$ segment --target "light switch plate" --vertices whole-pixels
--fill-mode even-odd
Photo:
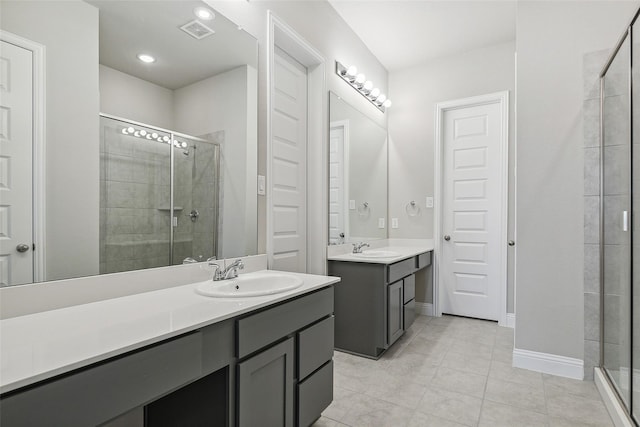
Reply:
[[[385,228],[385,218],[379,218],[378,221],[378,228],[383,229]]]
[[[434,202],[433,197],[427,197],[426,200],[426,207],[429,208],[433,208],[434,204]]]
[[[355,200],[349,200],[349,208],[350,210],[354,210],[356,209],[355,204]]]
[[[399,218],[392,218],[392,228],[395,229],[399,228],[398,219]]]
[[[266,191],[266,187],[265,176],[262,175],[258,175],[258,195],[265,195]]]

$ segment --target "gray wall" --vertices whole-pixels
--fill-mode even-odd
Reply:
[[[98,9],[86,3],[74,0],[65,2],[3,1],[0,6],[0,28],[44,45],[46,49],[46,272],[46,280],[97,274],[99,266],[98,248],[99,202],[99,144],[88,144],[87,141],[98,141],[99,120],[98,89]]]
[[[439,102],[508,90],[510,94],[509,183],[510,204],[509,209],[509,237],[513,236],[514,222],[514,162],[515,58],[515,42],[510,42],[476,50],[390,73],[390,97],[395,101],[389,112],[389,206],[390,218],[399,218],[399,229],[389,229],[390,238],[434,238],[434,209],[426,208],[425,197],[434,195],[434,129],[435,105]],[[514,302],[513,259],[513,248],[508,251],[509,258],[508,293],[508,312],[513,312]],[[404,207],[412,199],[420,204],[422,215],[409,217]],[[432,291],[420,289],[418,294],[426,296],[425,302],[432,302]]]
[[[516,304],[517,322],[515,348],[581,359],[584,355],[583,275],[584,257],[583,201],[584,185],[583,81],[582,76],[584,53],[612,48],[637,7],[636,2],[548,2],[526,1],[518,3],[516,44],[517,56],[517,122],[518,132],[517,155],[517,213]]]

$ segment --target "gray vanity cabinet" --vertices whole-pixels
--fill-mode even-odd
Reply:
[[[0,423],[1,427],[63,426],[67,427],[96,425],[111,426],[180,427],[186,425],[199,425],[233,427],[310,426],[333,400],[333,364],[334,296],[333,287],[329,286],[313,292],[230,319],[225,320],[182,335],[0,396]]]
[[[290,338],[285,341],[270,348],[238,364],[238,427],[262,426],[267,427],[293,427],[295,410],[294,401],[294,339]]]
[[[431,253],[427,252],[390,264],[372,263],[330,260],[328,264],[330,275],[341,277],[341,282],[335,289],[335,345],[336,349],[376,359],[397,340],[401,337],[414,321],[415,315],[415,273],[431,264]]]
[[[333,315],[334,297],[333,288],[327,288],[237,320],[237,355],[239,359],[237,374],[237,426],[242,427],[269,427],[296,426],[307,427],[320,417],[321,413],[333,401],[333,374],[334,320]]]
[[[403,322],[404,312],[403,289],[403,281],[401,280],[387,286],[388,296],[387,308],[388,312],[387,330],[387,346],[391,346],[404,332],[404,326]]]

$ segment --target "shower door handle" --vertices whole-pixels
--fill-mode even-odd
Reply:
[[[445,241],[450,241],[451,237],[449,235],[445,235],[444,238]]]

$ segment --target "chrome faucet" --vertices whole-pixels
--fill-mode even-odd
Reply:
[[[371,246],[367,243],[361,242],[352,244],[353,246],[353,253],[362,253],[362,248],[365,247],[369,247]]]
[[[220,268],[220,265],[213,262],[208,262],[211,267],[215,266],[214,274],[212,280],[217,281],[235,278],[238,276],[238,270],[244,269],[244,264],[241,259],[236,259],[230,266],[223,269]]]

